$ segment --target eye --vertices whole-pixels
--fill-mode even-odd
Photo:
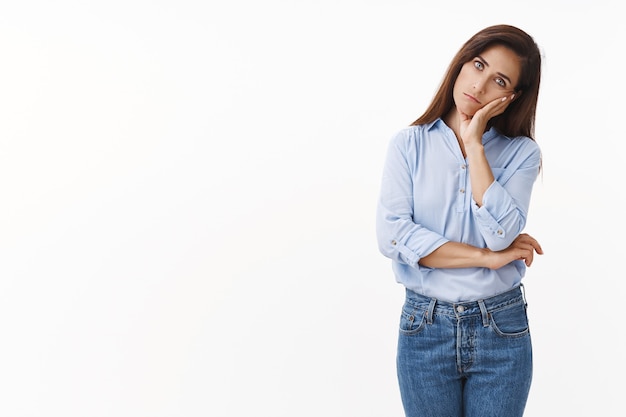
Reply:
[[[496,78],[495,81],[500,87],[506,87],[506,81],[504,79],[500,78]]]
[[[474,60],[474,67],[479,70],[482,71],[484,68],[484,64],[480,61],[476,60],[475,62]]]

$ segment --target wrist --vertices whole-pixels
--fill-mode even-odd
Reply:
[[[478,250],[477,258],[477,262],[480,267],[489,268],[487,269],[492,269],[492,257],[493,251],[487,248],[483,248]]]
[[[469,142],[471,143],[466,143],[464,144],[466,153],[469,157],[470,154],[484,154],[484,147],[481,142]]]

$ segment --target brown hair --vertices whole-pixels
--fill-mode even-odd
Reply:
[[[539,91],[541,67],[541,57],[539,49],[533,38],[523,31],[513,26],[507,25],[495,25],[483,29],[468,40],[457,53],[450,64],[441,84],[431,103],[423,115],[410,125],[417,125],[430,123],[445,115],[454,107],[453,88],[462,66],[480,54],[486,49],[494,45],[502,45],[509,48],[519,56],[521,65],[521,70],[519,82],[515,88],[516,92],[523,92],[510,104],[505,112],[492,118],[489,122],[489,127],[494,127],[501,133],[509,137],[522,136],[533,138],[534,132],[535,116]]]

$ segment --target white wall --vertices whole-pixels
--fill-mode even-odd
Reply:
[[[539,239],[545,250],[525,277],[535,349],[535,377],[526,416],[561,416],[620,415],[623,340],[622,309],[624,271],[622,203],[623,79],[625,29],[615,1],[444,2],[394,1],[128,1],[40,1],[3,2],[0,9],[0,414],[4,416],[122,417],[199,416],[402,416],[395,375],[396,330],[403,293],[375,244],[374,213],[385,149],[391,135],[414,120],[429,102],[452,56],[466,39],[485,26],[503,22],[517,25],[534,36],[546,56],[536,134],[544,154],[544,174],[536,186],[527,231]]]

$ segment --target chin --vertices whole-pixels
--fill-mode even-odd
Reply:
[[[473,117],[477,110],[472,108],[468,109],[469,108],[458,107],[459,111],[471,117]]]
[[[460,112],[469,116],[473,116],[476,113],[477,109],[473,106],[469,106],[468,103],[461,103],[460,105],[455,102],[455,106],[458,112]]]

